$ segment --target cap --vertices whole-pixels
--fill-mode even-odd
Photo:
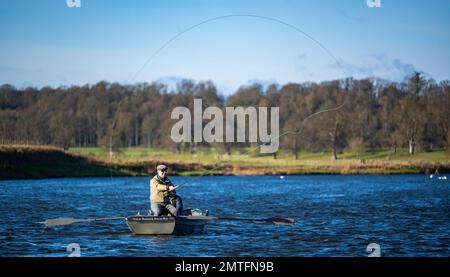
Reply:
[[[169,168],[165,165],[161,164],[157,166],[157,170],[159,171],[162,170],[166,170]]]

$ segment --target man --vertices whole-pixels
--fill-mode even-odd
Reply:
[[[183,207],[181,198],[177,195],[174,187],[170,180],[167,177],[168,166],[162,164],[157,166],[157,174],[152,179],[150,183],[150,192],[151,210],[154,216],[168,215],[177,216],[181,214]]]

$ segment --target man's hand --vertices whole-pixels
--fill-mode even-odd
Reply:
[[[174,186],[169,186],[168,190],[169,188],[169,191],[171,191],[175,190]]]

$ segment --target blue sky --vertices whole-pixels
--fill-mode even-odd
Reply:
[[[69,8],[64,0],[4,0],[0,6],[0,83],[9,83],[19,87],[49,85],[53,86],[92,83],[102,80],[125,83],[160,81],[170,83],[183,77],[195,80],[212,80],[225,95],[234,92],[239,86],[254,82],[283,84],[289,82],[320,81],[351,76],[358,78],[379,77],[398,82],[414,70],[422,71],[439,81],[450,78],[450,1],[442,0],[421,1],[403,0],[381,0],[381,8],[368,8],[366,0],[256,1],[212,0],[170,1],[81,0],[81,8]],[[265,17],[235,16],[210,21],[178,36],[147,63],[157,50],[176,35],[201,22],[226,15],[253,15]],[[329,53],[301,32],[305,33],[327,48]],[[302,32],[283,24],[290,24]]]

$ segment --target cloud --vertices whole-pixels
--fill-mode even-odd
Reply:
[[[12,72],[23,71],[23,69],[16,67],[5,65],[0,65],[0,72],[9,72],[7,71]]]
[[[417,71],[413,65],[411,64],[401,62],[399,59],[395,59],[393,62],[393,64],[394,68],[398,71],[403,72],[407,75],[414,73],[416,71]]]
[[[248,80],[245,85],[250,85],[257,84],[261,85],[264,90],[268,88],[269,86],[274,84],[278,84],[277,80],[275,78],[263,79],[254,78],[249,80]]]
[[[263,79],[254,78],[252,79],[246,81],[248,82],[245,82],[249,85],[256,83],[259,84],[263,86],[267,86],[278,83],[276,79],[275,78]]]
[[[370,67],[357,65],[353,64],[347,63],[341,60],[339,60],[339,66],[347,73],[345,74],[350,76],[359,75],[373,75],[374,69],[374,67]]]
[[[350,76],[357,78],[378,77],[394,81],[401,81],[404,77],[409,75],[417,71],[413,64],[408,63],[403,61],[398,58],[392,59],[385,54],[374,54],[376,55],[371,55],[362,60],[359,64],[350,63],[340,60],[339,63],[343,70]]]
[[[180,76],[165,76],[156,79],[155,82],[164,83],[178,83],[184,80],[187,80],[187,78]]]
[[[167,86],[168,91],[177,91],[178,86],[182,81],[187,80],[196,82],[193,80],[179,76],[166,76],[164,77],[157,78],[157,79],[153,81],[155,82],[163,84]]]

